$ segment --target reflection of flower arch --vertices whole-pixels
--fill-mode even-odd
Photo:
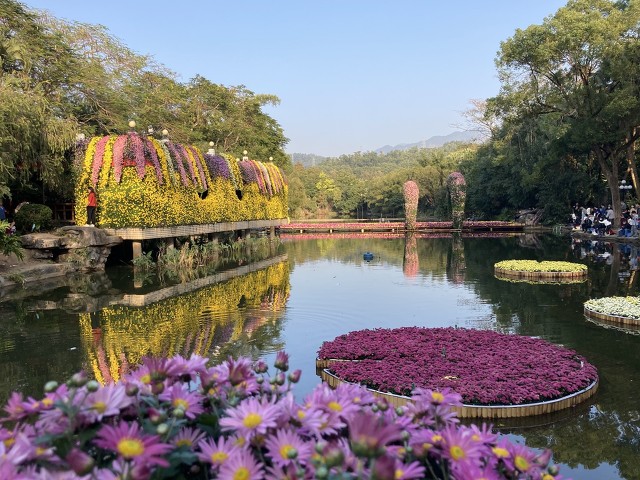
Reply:
[[[242,335],[249,334],[267,322],[279,318],[289,294],[289,271],[288,262],[281,262],[275,265],[223,282],[214,284],[186,294],[170,298],[139,308],[121,305],[107,307],[96,314],[100,327],[92,328],[90,314],[80,314],[80,324],[88,366],[97,380],[103,383],[118,381],[131,365],[139,364],[144,356],[172,356],[178,354],[188,358],[191,354],[210,356],[215,347],[227,342],[240,339]],[[242,314],[241,309],[255,320],[245,322]],[[251,328],[247,333],[245,323]]]
[[[466,183],[463,175],[459,172],[452,172],[447,179],[447,184],[451,205],[452,212],[453,228],[458,230],[462,228],[464,217],[466,194]]]
[[[410,232],[405,238],[405,244],[403,262],[403,272],[406,277],[412,277],[416,276],[419,270],[419,258],[417,248],[417,243],[416,236]]]

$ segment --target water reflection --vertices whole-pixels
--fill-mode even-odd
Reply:
[[[95,286],[78,284],[48,291],[45,295],[0,302],[0,374],[3,378],[0,393],[5,398],[15,388],[37,396],[46,380],[63,378],[85,366],[100,380],[117,379],[145,354],[200,354],[209,356],[246,355],[267,357],[282,347],[291,354],[291,365],[304,371],[298,395],[306,395],[319,381],[313,374],[316,352],[322,342],[349,331],[365,328],[415,326],[483,328],[539,337],[575,350],[597,366],[601,380],[598,394],[585,404],[549,417],[537,417],[524,426],[500,424],[496,427],[536,448],[551,447],[564,475],[571,478],[640,479],[640,403],[640,337],[589,322],[583,316],[583,301],[604,296],[637,294],[638,251],[614,245],[572,244],[568,237],[534,236],[483,238],[442,236],[380,237],[341,238],[328,236],[283,239],[288,259],[278,258],[254,271],[237,270],[245,275],[214,282],[170,285],[146,284],[134,290],[130,273],[116,271],[95,279]],[[579,284],[543,285],[505,282],[494,278],[493,264],[504,259],[525,259],[579,261],[589,265],[589,279]],[[373,252],[374,260],[365,261],[363,252]]]

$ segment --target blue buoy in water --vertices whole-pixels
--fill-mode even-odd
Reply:
[[[363,255],[363,259],[368,262],[369,261],[373,260],[374,256],[373,253],[369,252],[365,252]]]

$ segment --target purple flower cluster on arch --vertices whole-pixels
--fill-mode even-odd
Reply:
[[[343,380],[360,384],[375,390],[409,396],[415,387],[435,389],[450,388],[460,394],[465,405],[520,405],[556,399],[585,389],[598,379],[596,368],[573,350],[554,345],[544,340],[523,336],[502,334],[491,331],[469,329],[404,327],[396,329],[378,329],[354,331],[322,344],[317,355],[321,359],[339,359],[352,361],[331,363],[330,371]]]

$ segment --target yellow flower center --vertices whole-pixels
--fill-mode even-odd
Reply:
[[[144,446],[139,439],[123,438],[118,442],[117,447],[117,451],[124,457],[128,459],[138,457],[144,453]]]
[[[545,473],[542,478],[542,480],[554,480],[554,477],[551,475],[547,473]]]
[[[224,463],[227,459],[229,455],[225,452],[220,451],[218,452],[212,453],[210,458],[213,464],[220,464]]]
[[[338,412],[342,411],[342,407],[338,402],[332,401],[333,402],[329,402],[328,407],[332,410]]]
[[[189,407],[189,403],[184,399],[180,398],[173,400],[172,404],[174,408],[180,408],[186,411]]]
[[[50,398],[43,398],[41,402],[44,407],[48,408],[52,406],[53,404],[53,400]]]
[[[493,453],[499,458],[505,458],[509,457],[509,453],[506,449],[499,447],[495,447],[493,448],[492,449]]]
[[[450,448],[450,454],[453,460],[458,460],[465,457],[465,453],[463,449],[459,446],[455,445]]]
[[[435,444],[435,442],[439,442],[443,440],[443,437],[441,435],[437,434],[435,435],[433,435],[432,440]]]
[[[514,464],[518,470],[522,472],[526,472],[529,468],[530,467],[529,463],[526,459],[521,456],[517,455],[514,460]]]
[[[394,478],[397,480],[399,480],[404,475],[404,471],[401,469],[396,469],[395,471]]]
[[[233,476],[233,480],[247,480],[250,478],[250,474],[249,470],[245,467],[240,467],[234,472]]]
[[[432,392],[432,400],[437,403],[439,403],[443,402],[444,398],[444,396],[442,393],[438,392]]]
[[[92,408],[101,414],[105,412],[106,410],[106,405],[104,402],[98,401],[93,404]]]
[[[146,374],[140,377],[140,381],[145,384],[150,384],[151,382],[151,378],[150,374]]]
[[[36,447],[36,456],[40,456],[44,454],[47,450],[44,448],[40,447]]]
[[[261,424],[262,422],[262,416],[256,413],[249,413],[243,420],[243,425],[248,428],[255,428]]]
[[[3,441],[3,442],[6,447],[10,447],[15,443],[15,439],[13,438],[8,438]]]
[[[190,447],[194,444],[193,443],[191,440],[184,438],[176,441],[176,446],[180,447],[183,446]]]
[[[297,415],[298,419],[302,420],[303,419],[307,416],[303,410],[298,410]]]
[[[475,434],[473,434],[471,438],[472,438],[472,440],[476,441],[480,441],[480,439],[479,435]]]
[[[289,444],[286,444],[281,447],[279,452],[282,458],[285,459],[289,459],[289,453],[295,450],[293,446]]]

